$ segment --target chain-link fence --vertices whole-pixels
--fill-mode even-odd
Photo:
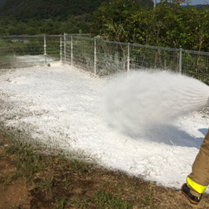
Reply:
[[[183,50],[182,57],[182,72],[185,74],[189,75],[198,79],[209,85],[209,53],[207,52],[201,52],[195,51]]]
[[[72,65],[77,66],[75,67],[81,68],[85,70],[89,71],[93,73],[94,71],[94,40],[89,38],[73,37],[73,39],[71,35],[71,39],[70,46],[71,50],[70,63],[72,60]]]
[[[41,63],[45,62],[44,51],[44,46],[43,48],[44,42],[44,36],[5,36],[0,38],[0,68],[9,68],[20,67],[31,66],[36,64],[40,62]]]
[[[0,37],[0,68],[8,68],[30,66],[56,61],[61,61],[96,74],[100,76],[103,76],[122,71],[139,70],[143,69],[150,70],[157,69],[168,70],[185,74],[199,79],[209,85],[209,52],[202,52],[180,49],[176,49],[135,44],[114,42],[97,39],[91,39],[89,34],[65,34],[63,35],[52,35],[30,36],[8,36]]]
[[[67,59],[66,62],[72,65],[94,73],[101,76],[108,75],[117,72],[122,71],[139,70],[144,69],[149,70],[153,70],[157,69],[162,70],[169,70],[175,72],[186,74],[195,78],[199,79],[209,85],[209,52],[189,51],[190,50],[168,48],[143,45],[135,44],[114,42],[95,39],[76,37],[69,35],[65,34],[64,36],[66,41],[66,55]]]
[[[143,69],[156,69],[169,70],[177,72],[179,71],[179,50],[177,49],[168,48],[160,47],[146,46],[135,44],[131,44],[129,45],[130,57],[130,69],[134,70]]]
[[[127,44],[114,42],[98,40],[99,41],[95,41],[95,45],[96,51],[97,52],[95,57],[96,61],[96,70],[97,74],[101,76],[110,74],[122,71],[126,71],[127,69],[127,52],[126,47],[127,49]]]
[[[17,68],[22,67],[26,67],[45,64],[53,62],[62,60],[62,58],[64,51],[64,35],[41,35],[37,36],[0,36],[0,69]],[[80,36],[89,37],[89,34],[74,34],[75,37],[79,35]]]

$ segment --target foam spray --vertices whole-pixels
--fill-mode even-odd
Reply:
[[[190,77],[166,71],[148,72],[150,71],[139,71],[137,72],[133,72],[128,75],[126,74],[121,74],[116,76],[110,81],[105,93],[105,113],[108,123],[114,128],[124,133],[136,138],[145,137],[159,141],[166,142],[174,140],[180,136],[171,136],[171,133],[175,132],[175,128],[171,125],[173,120],[181,116],[187,115],[193,111],[198,110],[207,105],[209,94],[209,87],[200,81]],[[166,129],[170,129],[166,133]]]

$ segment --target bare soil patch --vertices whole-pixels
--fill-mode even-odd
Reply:
[[[174,209],[178,208],[182,209],[191,208],[209,208],[209,196],[204,194],[201,203],[197,206],[191,205],[186,198],[181,194],[180,190],[176,190],[171,188],[166,188],[158,185],[154,182],[148,182],[138,178],[131,177],[119,171],[110,171],[98,166],[74,159],[67,159],[60,155],[56,156],[45,155],[35,151],[24,145],[18,146],[13,143],[4,132],[0,132],[0,209],[8,209],[12,208],[25,209],[62,209],[66,208],[106,209],[132,209],[151,208]]]

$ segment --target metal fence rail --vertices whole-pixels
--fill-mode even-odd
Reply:
[[[186,74],[195,78],[199,79],[209,85],[209,52],[203,52],[180,49],[176,49],[163,47],[159,47],[135,44],[127,43],[123,43],[87,38],[75,37],[72,35],[65,35],[68,43],[66,53],[68,63],[75,66],[79,67],[94,73],[101,76],[107,75],[121,71],[138,70],[144,69],[149,70],[157,69],[162,70],[169,70],[175,72]]]
[[[41,35],[42,36],[7,36],[1,37],[0,42],[0,68],[7,68],[24,67],[33,66],[38,64],[42,64],[46,63],[48,59],[52,60],[46,53],[46,41],[49,37]],[[48,53],[50,54],[53,50],[51,47],[50,41],[48,39],[49,45]],[[54,45],[54,40],[53,43]]]
[[[89,38],[85,38],[75,37],[71,36],[72,43],[71,48],[72,56],[70,57],[73,57],[73,65],[74,65],[85,70],[87,70],[93,73],[94,71],[94,40]]]
[[[199,52],[195,51],[183,50],[182,55],[182,73],[183,73],[196,78],[200,80],[209,85],[209,53],[207,52]]]
[[[209,52],[190,51],[190,50],[168,48],[126,43],[122,43],[89,38],[89,34],[66,34],[62,35],[52,35],[30,36],[8,36],[0,37],[0,68],[6,68],[32,66],[39,64],[46,64],[55,61],[59,61],[84,69],[100,76],[103,76],[122,71],[140,70],[142,69],[151,70],[155,69],[168,70],[189,75],[198,79],[199,79],[209,85]]]
[[[62,47],[63,41],[62,43],[63,37],[62,35],[47,35],[45,36],[44,37],[45,41],[44,48],[45,46],[44,52],[45,50],[44,54],[46,58],[46,63],[49,62],[59,61],[62,60],[62,56],[61,55],[62,51]]]
[[[127,51],[126,49],[127,47],[128,46],[123,43],[118,44],[117,42],[109,42],[107,41],[105,42],[101,40],[97,40],[99,41],[95,41],[96,46],[95,47],[97,51],[96,56],[96,65],[97,69],[96,70],[97,74],[101,76],[110,74],[122,71],[126,71],[127,69]]]
[[[161,47],[150,47],[139,45],[134,44],[130,44],[130,69],[136,70],[141,69],[161,69],[166,70],[179,71],[178,67],[179,55],[178,50],[174,49],[169,49]]]
[[[66,53],[66,49],[64,47],[64,43],[66,43],[63,35],[37,35],[33,36],[0,36],[0,69],[16,68],[21,67],[28,67],[37,65],[41,65],[56,61],[60,61],[63,60],[63,53]],[[90,34],[74,34],[75,37],[79,35],[80,36],[88,37]]]

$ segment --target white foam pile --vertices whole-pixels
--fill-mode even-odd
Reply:
[[[0,120],[5,122],[7,126],[13,126],[26,128],[39,140],[60,145],[63,149],[80,150],[98,158],[100,164],[109,168],[122,170],[131,175],[140,176],[147,180],[153,180],[165,186],[179,188],[185,181],[187,176],[191,171],[191,166],[209,126],[209,116],[196,112],[187,113],[196,109],[207,103],[208,87],[198,81],[180,76],[175,76],[166,73],[150,74],[143,72],[131,74],[127,77],[121,76],[110,81],[94,77],[70,67],[52,63],[50,67],[37,67],[13,70],[0,75]]]

